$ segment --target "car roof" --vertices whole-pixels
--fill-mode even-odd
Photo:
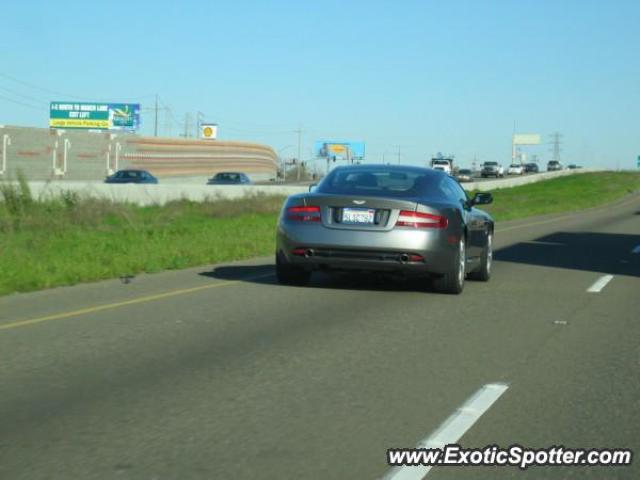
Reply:
[[[355,171],[360,170],[364,172],[374,169],[379,171],[382,170],[392,172],[411,172],[416,174],[436,176],[450,176],[441,170],[437,170],[429,168],[407,165],[370,164],[360,164],[356,165],[337,166],[331,172],[344,170]]]

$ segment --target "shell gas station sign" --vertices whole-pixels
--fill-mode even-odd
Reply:
[[[209,123],[205,124],[200,124],[200,138],[208,140],[216,140],[218,131],[218,125]]]

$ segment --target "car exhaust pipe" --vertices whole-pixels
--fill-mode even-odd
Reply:
[[[314,256],[314,252],[313,249],[306,249],[304,253],[304,257],[306,258],[310,258],[310,257]]]
[[[405,253],[400,255],[400,262],[403,263],[407,263],[409,260],[409,255]]]

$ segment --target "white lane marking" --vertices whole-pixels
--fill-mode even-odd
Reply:
[[[637,246],[633,249],[631,253],[636,254],[640,253],[640,245]]]
[[[594,293],[598,293],[613,279],[613,275],[603,275],[587,289],[587,292]]]
[[[476,422],[507,389],[508,385],[501,383],[494,383],[485,385],[474,394],[430,435],[418,443],[417,448],[442,448],[448,444],[456,443]],[[432,466],[404,466],[395,467],[385,476],[385,480],[420,480],[431,470]]]

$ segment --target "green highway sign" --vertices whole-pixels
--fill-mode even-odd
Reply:
[[[140,123],[140,104],[106,103],[74,102],[60,102],[56,101],[50,103],[50,113],[49,124],[51,128],[97,129],[114,130],[136,130]]]

